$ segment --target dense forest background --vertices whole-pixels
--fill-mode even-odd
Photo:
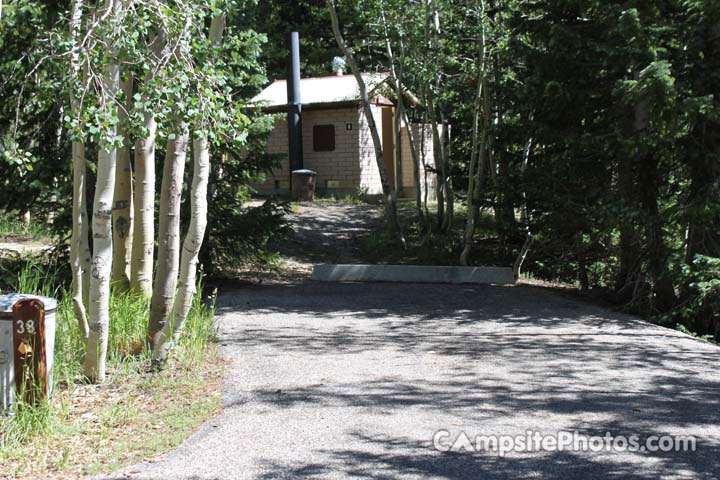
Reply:
[[[341,27],[363,71],[388,71],[421,101],[406,108],[409,120],[451,125],[451,134],[438,145],[440,188],[438,206],[418,208],[416,220],[425,249],[450,250],[455,260],[470,242],[469,263],[515,264],[521,256],[523,273],[542,279],[565,282],[662,323],[720,339],[720,4],[714,0],[612,1],[582,0],[543,1],[531,0],[448,1],[438,0],[336,1]],[[62,239],[68,234],[71,176],[63,60],[52,56],[64,39],[44,34],[67,20],[70,1],[26,1],[2,12],[0,50],[0,209],[18,215],[30,210],[37,218],[50,218]],[[235,93],[249,99],[270,81],[285,77],[285,34],[291,30],[300,31],[303,77],[329,75],[332,57],[342,55],[333,36],[326,2],[321,0],[235,1],[226,16],[232,41],[223,46]],[[247,148],[240,152],[231,143],[214,151],[210,187],[209,228],[202,257],[207,271],[262,255],[268,243],[283,227],[282,208],[272,203],[250,213],[240,208],[250,195],[248,181],[263,173],[277,161],[262,152],[273,119],[248,110]]]

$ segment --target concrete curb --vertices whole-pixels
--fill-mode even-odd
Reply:
[[[408,283],[437,283],[460,284],[491,284],[514,285],[515,281],[511,268],[501,267],[466,267],[444,266],[392,265],[354,265],[320,264],[313,267],[312,280],[327,282],[385,282]]]

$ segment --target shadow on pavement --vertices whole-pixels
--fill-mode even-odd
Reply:
[[[392,365],[379,365],[378,375],[361,381],[311,383],[290,389],[259,388],[230,401],[227,407],[250,403],[281,409],[312,405],[349,407],[394,415],[406,409],[450,412],[474,427],[508,425],[508,429],[521,434],[533,424],[527,419],[564,418],[564,429],[591,435],[637,435],[643,438],[672,434],[697,435],[698,451],[625,454],[593,454],[569,451],[514,454],[503,459],[488,453],[439,453],[427,442],[357,431],[352,434],[368,449],[346,449],[341,445],[321,452],[334,461],[288,465],[267,461],[267,479],[316,477],[385,479],[409,476],[452,479],[519,478],[720,478],[720,351],[718,347],[628,316],[526,287],[365,284],[306,284],[248,288],[222,296],[218,312],[233,315],[233,325],[220,336],[222,344],[242,350],[262,348],[270,355],[354,355],[376,351],[391,351],[452,361],[443,378],[426,378],[420,368],[413,376],[392,374]],[[297,317],[292,329],[242,323],[243,314]]]

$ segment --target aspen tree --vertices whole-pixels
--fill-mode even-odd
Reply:
[[[191,215],[189,227],[184,241],[181,255],[178,288],[171,315],[172,319],[166,322],[154,347],[154,358],[158,361],[163,361],[166,357],[172,342],[178,341],[189,312],[196,289],[196,277],[198,257],[206,231],[208,207],[207,194],[210,169],[210,146],[206,132],[199,132],[198,136],[193,140],[194,156],[194,167],[190,198],[191,202]],[[212,47],[216,47],[220,45],[225,23],[225,13],[220,13],[212,19],[209,35],[209,41]]]
[[[155,205],[155,153],[157,126],[154,114],[149,105],[148,97],[141,97],[143,121],[146,136],[136,139],[134,151],[135,169],[135,183],[133,205],[134,224],[131,262],[130,285],[132,291],[147,299],[151,299],[153,280],[153,262],[155,243],[155,227],[154,223]],[[142,81],[147,84],[153,80],[157,66],[164,52],[165,36],[162,32],[153,39],[150,46],[151,60],[147,73]]]
[[[104,382],[106,375],[106,362],[109,327],[109,313],[110,279],[112,263],[112,204],[114,192],[117,149],[112,140],[101,143],[98,158],[97,178],[93,208],[93,253],[91,265],[89,300],[89,330],[87,352],[85,363],[85,374],[91,381],[100,383]],[[119,89],[119,67],[113,57],[116,53],[111,46],[110,64],[106,65],[102,78],[104,91],[108,98],[104,99],[106,109],[116,108],[111,103]],[[112,19],[120,13],[122,6],[120,0],[106,0],[105,5],[106,14]],[[115,139],[117,134],[117,124],[108,125],[107,139]]]
[[[129,275],[133,237],[133,198],[132,169],[130,159],[130,144],[123,126],[127,119],[131,103],[133,88],[133,79],[131,74],[128,79],[121,80],[120,84],[126,100],[125,104],[119,112],[120,124],[120,134],[123,138],[123,145],[117,149],[117,165],[115,175],[115,186],[112,217],[113,233],[113,247],[112,280],[115,287],[121,290],[128,290],[130,283]]]
[[[180,134],[173,135],[168,141],[164,163],[160,197],[158,235],[158,252],[155,276],[151,301],[151,308],[148,332],[148,338],[153,348],[159,344],[160,334],[171,314],[176,292],[179,266],[180,242],[180,211],[184,172],[189,134],[187,125],[183,124]]]
[[[88,325],[86,305],[84,298],[84,290],[89,284],[88,276],[90,272],[89,267],[91,257],[88,240],[88,228],[86,182],[85,147],[81,140],[73,140],[72,146],[73,190],[72,215],[72,233],[70,251],[70,261],[72,273],[72,297],[74,312],[84,339],[88,337]],[[78,48],[83,7],[83,0],[73,0],[70,24],[72,42],[71,65],[71,71],[73,82],[79,82],[82,70]],[[73,110],[79,109],[79,100],[73,92],[70,99]]]

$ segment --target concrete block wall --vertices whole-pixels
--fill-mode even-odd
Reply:
[[[432,128],[429,124],[411,124],[411,131],[416,150],[420,156],[420,171],[421,193],[423,196],[427,189],[428,195],[428,200],[435,200],[435,188],[437,180],[436,175],[431,170],[434,165],[434,156]],[[415,194],[414,169],[409,137],[407,125],[404,125],[401,131],[401,187],[400,196],[408,198],[414,198]],[[425,154],[425,165],[423,165],[421,153],[421,148],[424,148]]]
[[[368,195],[382,195],[382,188],[371,134],[362,107],[355,108],[318,110],[304,110],[303,115],[303,150],[305,167],[317,172],[316,184],[318,193],[352,194],[360,191]],[[271,134],[267,147],[269,153],[286,155],[280,166],[267,176],[265,181],[253,186],[262,194],[286,194],[289,190],[289,179],[287,127],[286,116],[279,117]],[[401,157],[399,166],[401,197],[413,197],[415,192],[412,160],[406,125],[401,131]],[[332,124],[335,128],[335,150],[330,152],[315,152],[313,148],[313,126]],[[419,153],[421,146],[421,136],[424,135],[424,144],[427,166],[433,166],[433,139],[430,125],[412,124],[412,132]],[[436,179],[434,173],[428,172],[426,186],[424,172],[420,171],[423,188],[428,188],[428,200],[434,200]],[[382,106],[371,105],[371,109],[382,141]],[[347,125],[351,125],[351,129],[347,130]]]
[[[317,172],[316,183],[318,192],[343,193],[353,193],[357,191],[361,181],[362,171],[358,155],[360,149],[359,142],[361,125],[359,123],[358,111],[355,107],[346,109],[304,110],[302,119],[304,167]],[[281,166],[272,172],[262,184],[256,186],[261,193],[287,193],[289,186],[289,168],[287,158],[281,162]],[[330,125],[335,127],[335,151],[315,152],[313,146],[313,128],[317,125]],[[283,116],[277,120],[266,149],[271,153],[282,153],[286,155],[288,151],[287,138],[287,118]]]
[[[287,123],[286,115],[282,115],[277,118],[266,147],[267,152],[271,154],[283,154],[284,158],[280,161],[280,165],[270,173],[266,175],[265,181],[260,183],[253,183],[252,186],[263,194],[285,194],[289,192],[289,171],[288,148]]]
[[[316,184],[319,191],[350,193],[356,191],[361,175],[361,171],[358,161],[359,128],[356,108],[344,109],[318,110],[303,112],[303,147],[305,167],[317,172]],[[328,125],[333,124],[335,131],[335,150],[328,152],[315,152],[313,148],[313,127],[317,125]]]
[[[366,195],[379,195],[383,193],[372,137],[363,109],[359,105],[357,112],[360,126],[359,131],[359,154],[361,175],[360,176],[360,188]],[[371,105],[372,112],[382,143],[382,111],[381,107],[375,105]]]

